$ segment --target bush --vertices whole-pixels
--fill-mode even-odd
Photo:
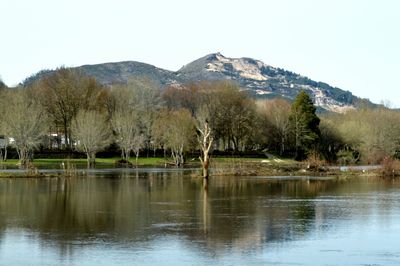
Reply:
[[[324,171],[327,164],[326,160],[322,159],[320,155],[318,153],[312,152],[314,153],[310,153],[307,158],[304,162],[306,169],[317,172],[318,171]]]
[[[381,169],[381,175],[384,177],[394,177],[399,175],[400,171],[400,162],[399,160],[395,160],[391,157],[389,156],[385,156],[387,157],[384,157],[381,163],[382,168]]]

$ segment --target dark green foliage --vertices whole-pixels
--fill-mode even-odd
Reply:
[[[0,90],[7,88],[6,84],[0,79]]]
[[[335,126],[334,123],[328,120],[322,120],[319,126],[321,134],[320,136],[320,140],[318,144],[318,149],[320,154],[329,162],[335,162],[338,157],[338,153],[346,148],[346,144],[342,136],[338,130]]]
[[[48,77],[52,75],[57,71],[55,70],[44,69],[26,78],[22,83],[23,86],[27,86],[31,85],[36,82],[46,77]]]
[[[306,158],[306,152],[316,148],[321,134],[319,128],[320,119],[316,114],[316,108],[313,103],[309,95],[305,92],[301,91],[296,98],[292,105],[291,111],[289,119],[292,127],[295,146],[295,159],[300,160]]]

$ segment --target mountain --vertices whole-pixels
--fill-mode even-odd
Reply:
[[[323,109],[336,112],[342,112],[354,108],[361,99],[355,96],[350,92],[334,87],[322,82],[314,81],[304,76],[279,68],[274,67],[257,60],[249,58],[228,58],[219,53],[214,53],[198,59],[184,66],[176,72],[162,69],[148,64],[132,61],[91,65],[84,65],[76,68],[93,77],[103,84],[108,85],[114,83],[126,83],[130,78],[141,77],[148,77],[163,88],[170,85],[178,86],[192,81],[209,80],[231,80],[237,82],[243,90],[248,91],[250,95],[259,98],[267,98],[282,97],[293,100],[300,90],[305,90],[311,95],[316,105]],[[53,72],[45,70],[25,80],[23,84],[27,84]]]
[[[235,81],[244,89],[254,96],[261,98],[267,98],[282,97],[290,99],[294,99],[300,90],[305,90],[312,96],[315,104],[320,107],[330,111],[341,112],[354,107],[360,99],[355,96],[349,91],[345,91],[322,82],[317,82],[298,74],[268,65],[260,61],[249,58],[229,58],[225,57],[219,53],[208,55],[193,62],[181,68],[178,72],[180,77],[184,77],[185,80],[217,80],[226,79]]]

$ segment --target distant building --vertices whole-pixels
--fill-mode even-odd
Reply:
[[[15,139],[10,137],[7,138],[9,139],[5,139],[8,137],[6,137],[2,135],[0,135],[0,149],[4,149],[6,145],[6,143],[8,147],[9,145],[14,143],[15,141]],[[5,141],[7,140],[7,142]]]

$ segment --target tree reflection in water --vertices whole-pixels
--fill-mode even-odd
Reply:
[[[269,243],[276,243],[300,239],[318,230],[336,226],[329,221],[337,217],[347,217],[371,212],[371,208],[363,208],[364,201],[352,201],[351,211],[342,205],[341,196],[345,201],[350,189],[358,193],[366,193],[371,190],[383,190],[389,185],[382,182],[355,182],[351,184],[334,180],[290,180],[231,177],[215,177],[210,179],[208,186],[204,186],[201,178],[195,178],[180,171],[164,172],[128,172],[110,175],[69,178],[39,179],[0,179],[0,226],[1,238],[11,230],[27,231],[42,241],[57,246],[61,255],[76,251],[85,245],[108,244],[135,246],[151,246],[153,242],[168,236],[178,237],[185,245],[217,254],[227,249],[254,250],[265,247]]]

